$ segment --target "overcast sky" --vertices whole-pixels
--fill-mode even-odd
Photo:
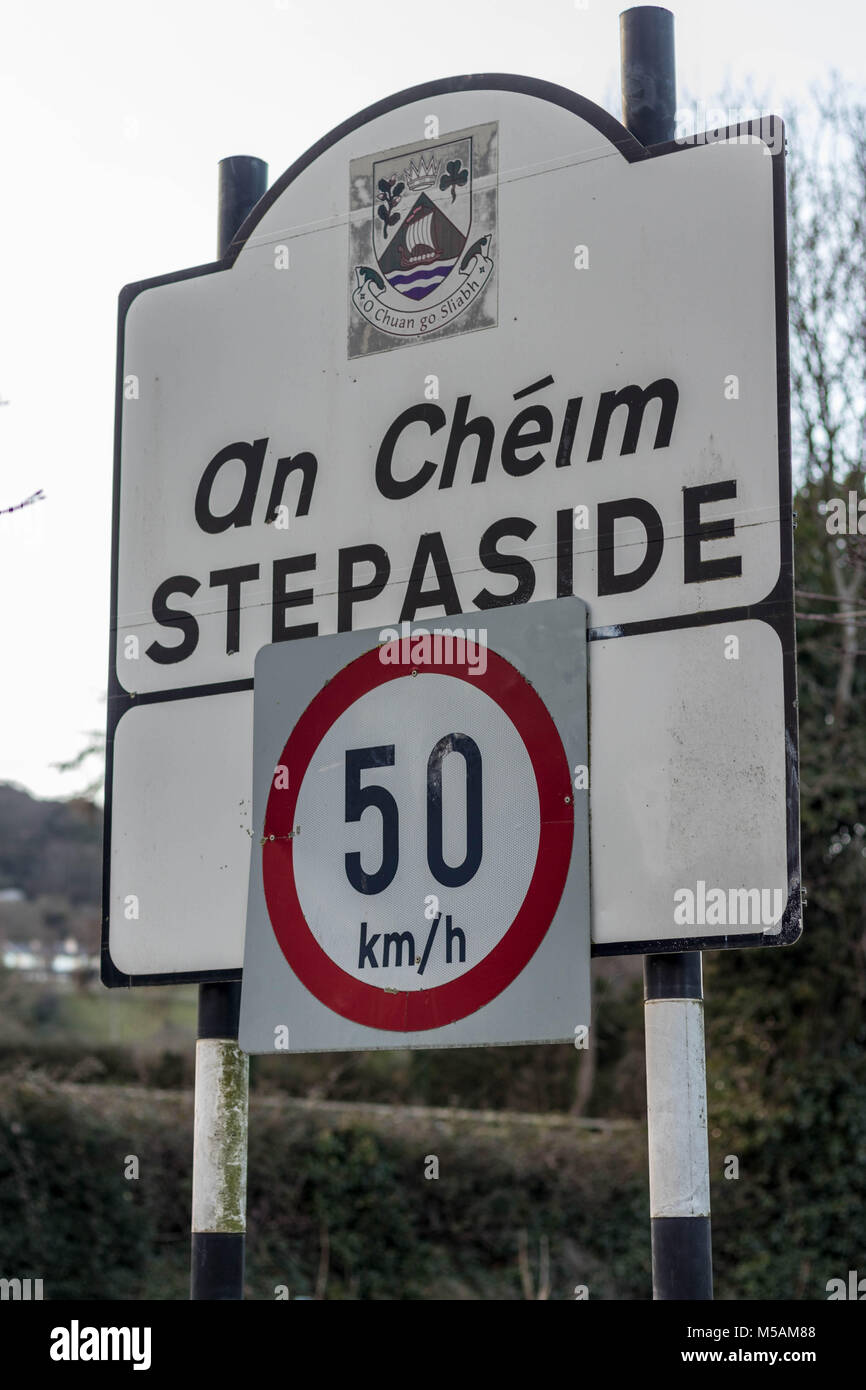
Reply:
[[[2,626],[0,780],[17,782],[40,795],[70,795],[78,784],[50,766],[78,751],[87,730],[102,724],[108,637],[111,486],[117,293],[124,283],[209,260],[214,257],[217,162],[230,153],[256,154],[269,162],[271,182],[313,142],[354,112],[402,87],[463,72],[511,71],[570,86],[618,115],[618,15],[622,5],[603,0],[437,0],[433,6],[356,4],[353,0],[85,0],[9,1],[4,10],[0,89],[4,195],[0,297],[0,444],[0,509],[11,506],[41,488],[46,500],[0,518],[0,595]],[[674,8],[681,103],[729,106],[751,83],[784,115],[790,103],[806,104],[812,83],[825,81],[832,68],[866,89],[866,21],[856,0],[679,1]]]

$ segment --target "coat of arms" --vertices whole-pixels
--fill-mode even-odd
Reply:
[[[496,123],[414,147],[406,147],[352,163],[353,218],[352,229],[350,356],[355,356],[426,336],[489,326],[496,323],[495,300],[487,293],[494,267],[493,237],[496,211]],[[362,207],[366,215],[363,222],[357,214]],[[467,313],[474,304],[476,314]]]

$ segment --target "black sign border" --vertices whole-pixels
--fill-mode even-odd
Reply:
[[[116,650],[125,322],[130,307],[139,294],[153,287],[228,270],[268,209],[306,168],[341,139],[375,119],[414,102],[448,94],[476,91],[511,91],[563,107],[591,125],[631,163],[676,153],[695,145],[754,135],[765,142],[772,158],[775,282],[777,413],[779,453],[780,569],[776,585],[763,601],[753,605],[622,625],[618,637],[755,618],[772,625],[782,644],[786,745],[788,898],[778,932],[643,940],[592,945],[592,954],[599,957],[791,944],[802,932],[799,830],[799,783],[796,663],[793,593],[793,533],[788,326],[785,143],[784,122],[772,115],[646,148],[608,112],[569,89],[537,79],[510,74],[480,74],[443,79],[408,88],[375,103],[334,128],[289,167],[258,202],[236,234],[222,259],[126,285],[119,294],[116,379],[111,560],[111,582],[102,893],[101,979],[109,987],[237,981],[243,977],[241,968],[129,975],[119,970],[110,955],[109,920],[114,737],[120,720],[133,706],[254,689],[252,678],[132,695],[118,683],[115,667]],[[589,628],[588,641],[612,639],[610,630]]]

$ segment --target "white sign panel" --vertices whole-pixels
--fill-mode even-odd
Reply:
[[[712,770],[699,759],[708,806],[727,808],[722,820],[691,816],[690,790],[666,777],[636,791],[643,767],[623,767],[615,743],[592,744],[603,771],[591,788],[594,868],[617,884],[613,901],[596,902],[596,950],[664,949],[684,939],[729,944],[729,932],[675,922],[674,892],[717,876],[721,887],[781,889],[785,903],[780,941],[797,936],[799,916],[784,244],[784,155],[779,122],[712,141],[646,150],[607,114],[574,94],[523,78],[462,78],[405,92],[348,122],[284,175],[257,207],[227,260],[129,287],[122,293],[111,668],[104,977],[109,984],[200,976],[240,967],[251,825],[252,688],[255,653],[269,644],[577,595],[589,606],[591,690],[616,667],[618,711],[630,731],[645,726],[675,750],[732,697],[734,730],[759,717],[768,738],[757,778],[730,748]],[[660,815],[674,818],[650,913],[643,855],[612,847],[616,825],[630,824],[636,847],[657,835]],[[776,654],[769,686],[723,643],[743,621],[758,624]],[[742,882],[745,822],[764,817],[774,840],[756,883]],[[700,669],[688,668],[694,631],[710,625],[719,637]],[[626,648],[667,673],[645,682]],[[750,922],[740,942],[770,940]]]
[[[240,1025],[241,1046],[255,1052],[576,1040],[589,1025],[588,752],[586,710],[586,606],[573,598],[495,611],[478,624],[470,613],[432,624],[272,645],[259,652],[255,669],[254,822],[263,830],[252,850]]]

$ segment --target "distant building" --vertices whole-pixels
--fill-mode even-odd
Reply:
[[[5,968],[32,971],[43,971],[46,963],[43,956],[33,951],[29,947],[9,942],[3,949],[2,962]]]
[[[80,970],[98,971],[99,957],[87,955],[81,943],[69,936],[61,947],[49,955],[41,941],[34,940],[27,944],[8,942],[2,944],[0,959],[4,968],[25,972],[32,980],[47,981],[51,976],[65,978]]]

